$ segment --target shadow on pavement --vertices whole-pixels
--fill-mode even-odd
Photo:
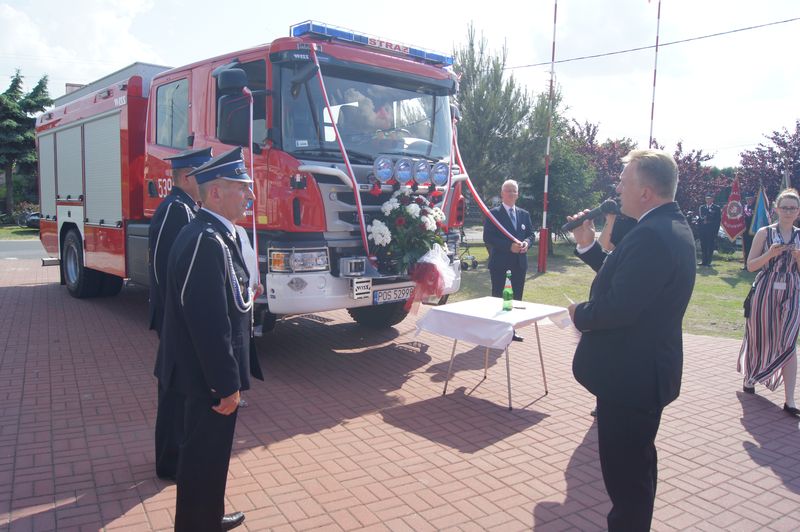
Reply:
[[[604,489],[597,450],[597,435],[596,424],[593,424],[571,456],[564,473],[566,488],[564,502],[543,501],[537,504],[533,512],[534,524],[533,529],[538,531],[563,530],[599,531],[607,529],[606,516],[611,507]]]
[[[451,379],[460,371],[471,371],[484,369],[486,348],[481,346],[476,346],[468,351],[462,352],[456,352],[453,361],[453,369],[450,377]],[[449,365],[449,360],[432,365],[426,369],[426,373],[432,373],[431,382],[445,382]],[[488,360],[488,367],[490,368],[498,363],[503,354],[503,350],[493,349],[489,349]],[[449,345],[452,353],[452,344]]]
[[[473,453],[485,448],[536,425],[549,416],[539,412],[524,410],[508,411],[507,406],[466,395],[464,387],[460,387],[451,394],[396,407],[382,411],[383,420],[387,423],[420,436],[466,453]]]
[[[796,453],[798,435],[798,423],[800,419],[790,416],[781,410],[781,406],[776,405],[764,397],[737,392],[737,397],[742,407],[742,425],[756,442],[743,441],[742,446],[753,461],[760,466],[770,468],[786,487],[795,493],[800,493],[800,457]]]

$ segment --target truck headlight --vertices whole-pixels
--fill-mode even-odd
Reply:
[[[327,249],[321,249],[319,250],[271,250],[269,254],[269,259],[270,271],[279,273],[298,272],[325,271],[329,270],[329,262]]]
[[[293,271],[321,271],[329,269],[327,250],[323,250],[320,251],[293,252],[291,262]]]

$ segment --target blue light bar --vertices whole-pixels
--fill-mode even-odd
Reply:
[[[310,20],[290,26],[290,36],[299,37],[304,35],[313,34],[348,42],[364,45],[384,51],[389,51],[434,64],[441,64],[447,66],[453,65],[453,57],[448,56],[420,48],[414,48],[405,44],[386,41],[381,38],[358,33],[342,28]]]

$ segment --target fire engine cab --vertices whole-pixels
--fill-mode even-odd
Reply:
[[[310,21],[291,27],[290,35],[260,46],[173,69],[139,62],[55,100],[56,106],[37,119],[41,215],[40,239],[48,253],[60,259],[62,283],[76,298],[118,294],[125,280],[148,285],[148,221],[172,186],[169,164],[163,159],[189,148],[212,147],[215,155],[242,145],[257,200],[242,225],[254,232],[261,278],[266,291],[257,301],[256,319],[268,330],[277,317],[346,308],[357,322],[374,327],[392,326],[406,317],[405,303],[415,286],[405,273],[383,270],[370,256],[365,229],[397,187],[409,187],[413,194],[432,194],[447,217],[445,239],[456,279],[449,293],[459,289],[458,230],[463,223],[464,201],[460,190],[465,179],[455,140],[450,101],[457,89],[451,57]]]

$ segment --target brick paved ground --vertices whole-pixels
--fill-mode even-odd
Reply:
[[[552,326],[541,328],[551,394],[543,396],[532,330],[525,343],[512,345],[514,412],[506,410],[505,365],[498,351],[491,354],[489,379],[476,388],[482,372],[482,350],[465,347],[459,350],[449,396],[440,396],[451,342],[425,333],[415,338],[413,317],[388,332],[374,333],[354,325],[342,311],[284,321],[262,346],[261,360],[268,378],[245,395],[252,406],[240,412],[227,492],[227,509],[247,512],[246,529],[504,530],[602,530],[608,506],[596,457],[596,431],[589,415],[593,400],[570,376],[570,360],[576,338]],[[152,444],[156,391],[151,372],[157,340],[146,328],[146,293],[128,288],[117,298],[78,301],[57,284],[57,271],[32,261],[1,260],[0,275],[0,529],[23,530],[171,529],[175,486],[154,478]],[[782,392],[743,396],[735,367],[737,341],[687,335],[684,387],[681,397],[666,410],[659,435],[660,475],[654,529],[797,530],[800,526],[800,438],[797,421],[781,412]]]

